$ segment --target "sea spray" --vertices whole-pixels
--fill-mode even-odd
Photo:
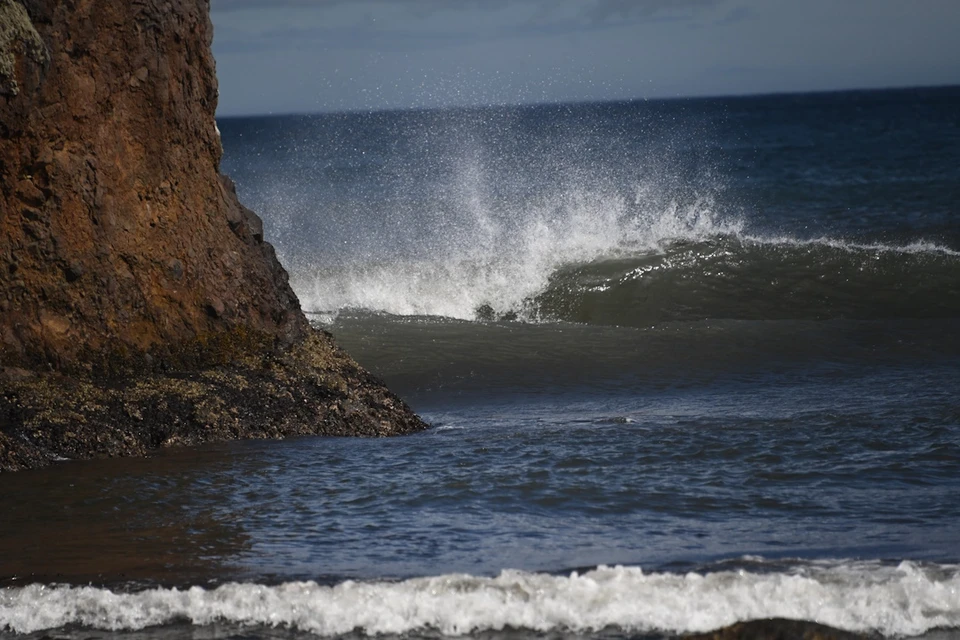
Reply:
[[[610,106],[587,118],[577,106],[560,106],[524,109],[499,108],[340,115],[291,121],[292,129],[264,122],[262,131],[250,131],[259,154],[250,160],[257,189],[244,195],[265,212],[267,230],[306,310],[320,313],[355,308],[405,315],[437,315],[463,319],[523,313],[525,303],[544,290],[552,273],[566,265],[587,263],[625,252],[656,251],[664,241],[698,238],[741,229],[737,213],[716,206],[715,197],[723,184],[704,151],[709,142],[709,124],[699,123],[677,130],[677,114]],[[237,180],[243,190],[244,168]],[[620,111],[623,119],[608,119]]]
[[[469,215],[437,244],[416,251],[414,256],[389,258],[367,263],[353,261],[333,267],[299,265],[293,274],[293,284],[306,310],[317,313],[349,309],[363,309],[401,315],[428,315],[473,320],[484,308],[497,318],[509,314],[532,319],[529,302],[548,288],[552,276],[564,266],[590,263],[618,257],[661,252],[670,242],[703,240],[719,234],[740,234],[743,225],[737,220],[723,220],[713,212],[709,198],[700,198],[688,203],[674,201],[651,203],[611,192],[576,189],[537,199],[521,211],[497,210],[485,199],[472,192],[464,206]]]

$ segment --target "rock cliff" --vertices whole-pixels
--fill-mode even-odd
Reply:
[[[208,0],[0,0],[0,407],[0,468],[35,466],[55,458],[140,453],[166,443],[298,433],[404,433],[425,426],[406,407],[308,324],[256,216],[238,202],[232,183],[218,172],[222,150],[214,118],[217,93]],[[269,410],[259,400],[274,397]]]

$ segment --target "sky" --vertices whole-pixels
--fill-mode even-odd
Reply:
[[[960,0],[210,0],[215,33],[213,46],[220,84],[219,116],[295,113],[752,94],[866,88],[960,84]]]

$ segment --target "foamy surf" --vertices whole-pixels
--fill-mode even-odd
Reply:
[[[100,588],[34,585],[0,591],[0,629],[23,634],[74,625],[109,631],[132,630],[185,621],[195,625],[226,623],[290,628],[327,637],[358,631],[365,634],[400,634],[428,630],[451,636],[513,628],[537,631],[564,630],[582,634],[616,626],[627,631],[702,632],[744,620],[777,617],[810,620],[852,631],[879,633],[886,636],[916,636],[937,628],[960,628],[960,566],[903,562],[896,566],[868,563],[803,564],[781,572],[734,570],[703,573],[646,573],[638,567],[606,567],[562,576],[506,570],[496,577],[446,575],[393,582],[344,582],[330,587],[311,582],[292,582],[274,586],[232,583],[216,588],[156,589],[124,594]]]

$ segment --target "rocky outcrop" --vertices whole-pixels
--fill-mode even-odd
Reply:
[[[866,636],[845,631],[814,622],[777,618],[740,622],[708,633],[686,636],[683,640],[866,640]]]
[[[310,432],[351,433],[351,419],[361,432],[404,433],[424,426],[395,398],[367,412],[364,402],[391,396],[308,325],[257,216],[239,203],[231,182],[219,174],[221,147],[214,118],[217,93],[208,0],[0,0],[0,386],[0,467],[35,466],[43,459],[142,452],[163,443]],[[224,424],[227,401],[203,418],[190,402],[163,402],[163,381],[194,381],[195,396],[231,392],[210,382],[216,373],[241,376],[251,393],[258,393],[257,379],[314,407],[297,417],[258,416],[253,405],[249,422],[260,430]],[[155,390],[144,408],[164,405],[163,420],[184,426],[184,434],[136,436],[124,445],[81,444],[69,417],[73,411],[86,436],[123,431],[123,405],[138,413],[135,386],[149,379]],[[306,387],[290,375],[271,378],[288,367],[302,374],[311,361],[326,362]],[[61,427],[77,441],[43,440]],[[328,414],[321,408],[339,404],[356,408]],[[56,411],[44,398],[58,397]],[[338,379],[335,371],[355,372]]]
[[[0,469],[12,470],[42,466],[53,460],[125,455],[143,455],[158,447],[201,444],[212,441],[245,438],[279,438],[302,435],[355,436],[373,437],[413,433],[425,426],[398,398],[333,344],[328,334],[312,331],[290,348],[277,349],[268,341],[254,349],[242,332],[217,334],[212,341],[194,348],[211,350],[206,362],[229,353],[229,361],[197,369],[115,378],[110,380],[8,369],[0,375],[5,397],[0,418],[16,428],[0,430]]]

